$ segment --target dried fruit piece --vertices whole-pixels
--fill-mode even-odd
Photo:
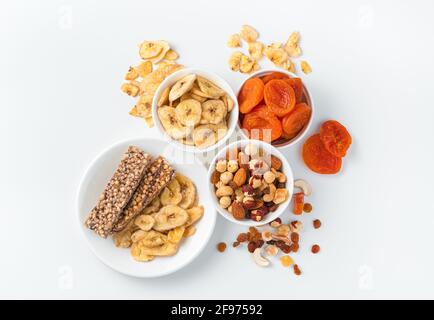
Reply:
[[[167,42],[163,41],[145,41],[138,47],[140,48],[139,53],[142,59],[148,59],[153,58],[157,56],[162,52],[164,48],[169,46]]]
[[[294,243],[298,243],[299,241],[299,234],[295,232],[292,232],[290,236],[291,241]]]
[[[273,155],[271,155],[271,167],[276,170],[280,170],[282,166],[282,161],[277,157]]]
[[[243,53],[239,51],[237,51],[232,53],[229,59],[229,65],[232,71],[239,71],[240,69],[240,64]]]
[[[312,205],[309,203],[305,203],[303,206],[303,211],[307,213],[310,213],[312,210]]]
[[[301,50],[299,46],[298,47],[299,33],[297,32],[293,32],[290,36],[286,44],[285,45],[285,49],[291,57],[297,57],[301,55]]]
[[[313,222],[313,225],[315,229],[319,229],[320,228],[322,224],[320,220],[319,219],[315,219]]]
[[[263,83],[265,84],[272,80],[279,79],[289,79],[287,75],[283,73],[279,72],[273,72],[263,77],[262,78]]]
[[[245,209],[242,204],[237,201],[234,201],[232,204],[232,213],[233,217],[237,220],[242,220],[245,218],[246,214]]]
[[[265,141],[273,141],[281,137],[283,131],[282,127],[281,122],[273,113],[268,110],[267,106],[263,105],[255,108],[249,113],[244,116],[242,123],[242,128],[246,130],[246,134],[253,139],[257,139]]]
[[[278,250],[277,246],[273,245],[269,245],[265,248],[265,252],[270,256],[276,256],[278,252]]]
[[[294,274],[298,276],[301,275],[301,270],[300,270],[298,265],[296,264],[295,263],[293,267],[294,273]]]
[[[251,78],[246,81],[243,86],[240,92],[238,97],[238,101],[240,106],[240,113],[247,113],[251,111],[258,103],[260,103],[263,98],[264,88],[264,83],[258,78]]]
[[[316,254],[320,252],[320,246],[316,244],[312,246],[311,250],[313,254]]]
[[[280,47],[271,45],[265,48],[263,52],[266,57],[273,63],[277,66],[280,66],[288,60],[288,55],[286,51]]]
[[[296,215],[301,215],[303,211],[304,199],[304,194],[302,193],[295,193],[294,196],[294,202],[293,213]]]
[[[241,39],[240,35],[236,34],[232,34],[229,38],[227,42],[227,46],[231,48],[241,47]]]
[[[134,224],[144,231],[148,231],[151,230],[155,222],[154,218],[152,216],[141,214],[143,215],[139,215],[134,221]]]
[[[202,114],[201,112],[202,119],[206,119],[207,123],[216,124],[221,123],[225,118],[228,112],[227,109],[222,100],[215,99],[211,99],[202,103]],[[200,102],[196,102],[199,103],[199,109],[200,107]]]
[[[175,51],[172,49],[171,49],[165,54],[164,59],[171,61],[174,61],[178,59],[179,58],[179,54]]]
[[[168,240],[169,241],[173,243],[179,243],[182,239],[185,231],[185,227],[183,226],[179,226],[181,227],[177,227],[174,229],[170,230],[167,236]]]
[[[201,119],[203,110],[202,109],[201,103],[193,99],[188,99],[181,102],[177,105],[175,109],[178,120],[185,126],[189,127],[193,127],[199,123]]]
[[[286,267],[290,267],[294,262],[292,258],[288,255],[283,255],[285,256],[281,256],[280,259],[282,266]]]
[[[144,78],[147,75],[151,73],[153,69],[153,65],[152,62],[148,61],[144,61],[135,68],[140,77]]]
[[[287,139],[292,139],[296,137],[300,131],[302,131],[310,120],[312,112],[311,108],[305,103],[300,103],[295,106],[293,110],[282,119],[282,124],[283,130]]]
[[[225,92],[211,81],[203,77],[199,76],[197,76],[197,83],[200,89],[200,91],[210,98],[217,99],[225,94]]]
[[[344,126],[337,121],[333,120],[330,120],[323,123],[320,130],[320,136],[321,140],[324,145],[325,149],[333,155],[337,157],[344,157],[352,142],[352,137]]]
[[[124,83],[123,85],[122,83],[121,89],[123,92],[130,96],[135,97],[139,94],[140,90],[140,87],[132,83]]]
[[[250,55],[253,59],[258,60],[262,57],[264,45],[260,42],[252,42],[248,44],[248,50]]]
[[[235,248],[239,246],[240,244],[240,243],[236,241],[232,243],[234,244],[232,246]]]
[[[218,138],[217,134],[214,129],[213,125],[209,124],[204,124],[206,125],[202,125],[198,126],[194,129],[192,134],[194,143],[196,147],[203,149],[215,144],[218,140]]]
[[[312,72],[312,70],[308,62],[306,61],[301,61],[300,63],[302,71],[306,74],[308,74]]]
[[[219,252],[224,252],[227,246],[226,243],[222,242],[220,242],[219,244],[218,242],[217,249]]]
[[[262,239],[262,240],[267,242],[268,241],[272,240],[272,234],[270,230],[265,230],[261,233]]]
[[[294,108],[296,103],[295,93],[292,87],[287,83],[283,80],[275,79],[268,82],[264,87],[264,99],[266,104],[273,113],[277,116],[282,117],[286,115],[291,112]]]
[[[249,43],[251,42],[255,42],[259,36],[259,33],[252,27],[248,25],[244,25],[241,27],[240,34],[241,38],[245,41]]]
[[[195,226],[189,226],[189,228],[188,226],[184,232],[183,237],[188,237],[192,236],[196,233],[197,229]]]
[[[281,220],[280,218],[276,218],[276,219],[271,222],[270,221],[270,226],[274,228],[276,228],[280,226],[281,224]]]
[[[240,60],[240,72],[244,73],[248,73],[252,72],[254,67],[256,63],[255,59],[245,55],[242,55],[241,59]]]
[[[189,217],[188,213],[183,209],[175,205],[168,205],[161,208],[159,212],[154,215],[155,222],[153,228],[154,230],[162,232],[164,231],[168,231],[177,227],[184,225],[188,221]]]
[[[342,159],[331,154],[324,146],[320,138],[320,134],[315,134],[305,141],[302,152],[302,156],[304,161],[308,168],[317,173],[324,174],[335,174],[339,172],[341,168],[342,164]]]
[[[237,237],[237,241],[242,243],[243,242],[247,241],[248,238],[246,233],[240,233]]]
[[[124,78],[126,79],[124,80],[135,80],[139,75],[137,71],[132,67],[129,67],[129,69]]]

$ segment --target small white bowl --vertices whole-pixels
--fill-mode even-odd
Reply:
[[[240,225],[251,226],[260,226],[269,223],[281,215],[286,209],[291,201],[293,193],[293,172],[287,160],[282,153],[273,146],[268,143],[258,140],[240,140],[230,144],[219,151],[210,164],[208,171],[208,181],[209,191],[211,194],[211,198],[217,210],[223,217],[232,222]],[[285,202],[281,203],[275,211],[267,214],[264,219],[258,222],[249,219],[239,220],[235,219],[228,211],[219,205],[219,201],[215,193],[215,188],[211,181],[211,176],[215,168],[216,162],[220,159],[225,158],[227,151],[236,148],[234,147],[242,148],[250,143],[260,147],[269,154],[274,155],[282,161],[282,172],[287,176],[286,188],[288,191],[288,198]]]
[[[314,102],[312,96],[309,91],[304,80],[303,81],[303,94],[305,98],[306,102],[311,108],[311,116],[309,121],[302,131],[299,132],[297,136],[290,140],[284,141],[280,143],[272,142],[272,145],[280,149],[285,149],[297,144],[305,135],[308,131],[312,123],[314,115]],[[237,98],[240,91],[246,81],[251,78],[256,77],[260,77],[264,76],[273,72],[277,72],[285,74],[289,77],[293,78],[297,78],[298,76],[292,73],[285,70],[279,69],[275,69],[272,68],[268,69],[264,69],[253,73],[247,78],[243,82],[239,88],[237,92]],[[240,123],[240,117],[238,117],[237,128],[243,138],[250,139],[245,133],[242,129]]]
[[[161,83],[157,89],[152,102],[152,115],[157,129],[165,140],[169,142],[184,151],[195,153],[205,153],[215,149],[224,144],[233,133],[237,125],[239,112],[237,98],[234,93],[234,92],[228,83],[216,74],[192,68],[185,68],[171,74]],[[158,106],[156,105],[161,94],[166,87],[171,86],[179,80],[190,74],[195,74],[208,79],[214,83],[227,93],[234,102],[234,106],[229,115],[228,124],[228,130],[225,136],[220,139],[217,143],[207,148],[199,148],[195,146],[186,145],[170,137],[165,131],[159,119],[157,111]]]

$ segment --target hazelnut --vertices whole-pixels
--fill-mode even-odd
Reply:
[[[259,188],[262,184],[262,180],[260,176],[256,175],[254,176],[252,176],[249,180],[249,185],[253,187],[254,189]]]
[[[231,187],[227,186],[222,186],[216,190],[216,196],[220,198],[221,197],[227,196],[231,196],[233,193],[233,189]]]
[[[245,152],[240,152],[238,155],[238,160],[241,165],[245,165],[249,163],[249,156],[244,153]]]
[[[232,213],[232,205],[230,205],[227,209],[229,213]]]
[[[216,164],[216,170],[221,173],[225,172],[227,168],[227,160],[223,159],[221,160],[219,160]]]
[[[230,197],[228,196],[224,196],[220,198],[219,203],[221,207],[225,209],[229,207],[230,206],[232,202]]]
[[[257,155],[259,150],[257,146],[255,144],[251,143],[245,146],[244,153],[249,156],[253,156]]]
[[[238,170],[239,166],[238,165],[238,161],[236,160],[229,160],[227,164],[227,170],[232,173],[234,173]]]
[[[287,200],[288,196],[288,192],[287,189],[281,188],[280,188],[276,190],[273,201],[275,204],[279,204]]]
[[[275,197],[276,187],[275,188],[274,184],[269,184],[268,187],[267,193],[265,193],[266,190],[264,190],[264,194],[263,199],[264,202],[269,202],[273,201]]]
[[[268,171],[264,173],[263,177],[266,183],[270,184],[274,182],[275,178],[276,177],[274,173],[270,171]]]
[[[224,186],[224,184],[220,179],[215,185],[216,188],[218,189],[223,186]]]
[[[252,209],[255,205],[256,204],[255,199],[251,196],[245,196],[242,201],[243,207],[247,209]]]
[[[220,181],[225,185],[229,183],[233,178],[233,174],[231,172],[227,171],[222,173],[221,173],[220,177]]]

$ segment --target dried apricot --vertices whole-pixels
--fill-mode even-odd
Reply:
[[[333,120],[330,120],[323,123],[320,130],[320,136],[321,140],[324,145],[325,149],[333,155],[337,157],[344,157],[352,142],[352,137],[344,126],[338,122]]]
[[[267,106],[263,105],[255,108],[250,112],[244,116],[242,123],[242,128],[246,130],[248,135],[252,138],[256,138],[260,140],[268,140],[273,141],[281,137],[283,131],[282,126],[280,121],[273,113],[268,110]]]
[[[303,87],[302,80],[299,78],[288,78],[284,80],[284,81],[288,83],[293,89],[294,90],[297,103],[299,103],[302,101],[303,95]]]
[[[296,100],[294,89],[286,82],[283,80],[278,79],[274,79],[269,81],[264,87],[264,99],[266,104],[269,108],[276,116],[281,117],[285,116],[293,110],[295,106]]]
[[[294,196],[294,202],[293,213],[296,215],[301,215],[303,211],[304,199],[304,195],[301,191],[300,193],[295,193]]]
[[[283,130],[285,134],[285,138],[292,139],[306,126],[310,119],[312,112],[311,108],[305,103],[300,103],[295,106],[294,110],[285,116],[282,120],[282,124]]]
[[[266,84],[270,81],[276,79],[289,79],[287,75],[283,73],[279,72],[273,72],[263,77],[262,78],[263,83]]]
[[[238,99],[241,114],[242,113],[246,113],[250,112],[253,108],[259,104],[263,98],[264,90],[264,84],[261,79],[257,78],[251,78],[246,81],[243,86],[239,94]]]
[[[339,172],[341,168],[342,164],[342,159],[331,154],[324,146],[320,138],[320,134],[315,134],[305,141],[302,151],[302,156],[304,161],[308,168],[317,173],[324,174],[334,174]]]

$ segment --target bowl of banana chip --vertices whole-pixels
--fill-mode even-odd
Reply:
[[[215,74],[196,69],[186,68],[174,73],[165,79],[158,88],[152,103],[152,112],[157,129],[165,139],[185,151],[196,153],[203,153],[215,149],[224,144],[234,131],[238,120],[238,104],[235,94],[227,82]]]

